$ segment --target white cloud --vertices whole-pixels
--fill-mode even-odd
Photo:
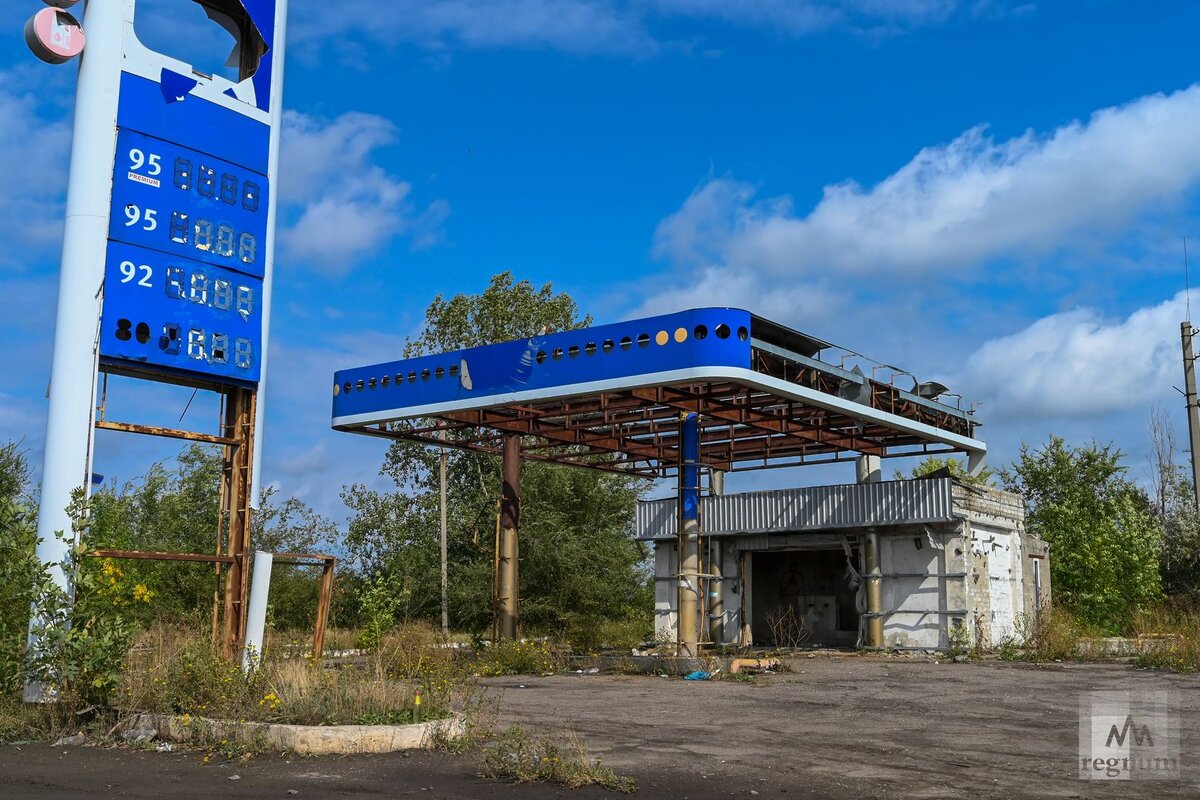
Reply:
[[[284,496],[297,496],[334,520],[345,518],[346,511],[339,497],[343,485],[360,481],[378,489],[387,486],[390,481],[377,475],[388,445],[384,440],[331,430],[333,374],[336,370],[376,363],[401,357],[406,336],[364,329],[327,333],[317,338],[297,334],[312,327],[310,323],[288,321],[274,326],[271,342],[271,372],[266,399],[267,426],[264,445],[264,480],[277,486]],[[295,431],[304,431],[304,436],[296,437]]]
[[[826,187],[821,201],[806,216],[797,215],[788,196],[756,201],[752,186],[730,179],[716,178],[699,187],[677,212],[661,223],[655,244],[658,254],[683,263],[709,263],[800,277],[838,272],[859,274],[928,273],[968,268],[995,257],[1046,252],[1064,245],[1080,234],[1103,233],[1127,224],[1141,213],[1179,202],[1200,180],[1200,149],[1194,146],[1195,131],[1200,128],[1200,89],[1199,85],[1168,95],[1154,94],[1125,105],[1096,111],[1087,122],[1071,122],[1043,136],[1032,133],[997,143],[982,126],[970,129],[948,144],[928,147],[889,177],[868,189],[853,181]]]
[[[655,50],[656,44],[642,26],[640,18],[623,3],[594,0],[396,0],[373,7],[369,13],[347,13],[343,7],[316,3],[298,8],[294,29],[297,42],[338,41],[353,32],[385,46],[407,41],[434,51],[454,46],[477,48],[545,48],[587,53],[594,52],[639,53]]]
[[[409,200],[412,186],[371,161],[377,149],[394,143],[397,133],[394,124],[378,115],[350,112],[329,121],[290,110],[285,112],[281,162],[285,166],[279,187],[284,208],[291,211],[289,222],[281,227],[280,237],[282,256],[335,278],[346,274],[358,263],[380,253],[398,236],[409,235],[415,247],[436,242],[449,209],[445,201],[436,201],[420,210]]]
[[[436,52],[453,47],[551,49],[584,54],[652,55],[667,43],[656,31],[657,23],[714,19],[789,35],[802,35],[838,26],[864,32],[901,30],[945,21],[967,4],[952,0],[689,0],[393,0],[362,14],[347,13],[341,6],[315,3],[297,7],[293,39],[299,43],[343,42],[352,31],[386,47],[404,41]]]
[[[1095,309],[1081,308],[1044,317],[1018,332],[986,342],[968,359],[962,385],[971,399],[985,402],[985,415],[1001,419],[1048,417],[1093,417],[1121,411],[1148,409],[1152,403],[1166,399],[1183,377],[1178,327],[1185,314],[1185,296],[1183,292],[1159,304],[1137,310],[1122,319],[1109,319]]]
[[[803,2],[792,0],[742,0],[732,3],[725,0],[649,0],[647,4],[662,16],[709,17],[743,25],[765,27],[795,35],[801,35],[838,26],[844,26],[859,30],[869,29],[906,28],[942,22],[949,18],[962,4],[956,0],[835,0]]]
[[[32,88],[44,82],[31,80],[22,70],[0,71],[0,182],[5,188],[0,194],[0,240],[6,244],[0,255],[0,269],[23,270],[34,257],[49,255],[61,241],[64,193],[71,142],[71,132],[67,116],[61,109],[47,109]],[[57,80],[49,82],[58,90]]]
[[[657,278],[645,283],[636,293],[644,298],[636,308],[626,311],[630,318],[676,312],[682,309],[711,306],[743,308],[770,319],[803,326],[810,330],[815,326],[826,326],[845,309],[846,295],[840,290],[829,286],[823,281],[771,284],[752,272],[732,273],[713,267],[702,267],[684,276],[675,276],[665,279]]]

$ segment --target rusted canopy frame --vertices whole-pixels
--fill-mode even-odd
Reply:
[[[870,389],[871,408],[900,416],[969,438],[973,437],[972,422],[960,414],[948,410],[942,411],[930,405],[913,402],[894,386],[864,376],[864,381]],[[773,354],[756,348],[753,352],[756,370],[767,375],[836,395],[841,383],[839,378],[806,365],[792,363]]]
[[[358,433],[387,439],[408,441],[432,447],[445,446],[493,455],[499,455],[502,448],[502,434],[461,439],[450,438],[443,442],[434,432],[438,428],[422,428],[412,429],[384,424],[365,426],[355,429]],[[545,462],[581,466],[624,475],[632,474],[650,478],[661,477],[664,473],[655,466],[647,464],[639,467],[638,460],[622,458],[620,453],[596,450],[565,452],[550,455],[535,452],[523,453],[523,458]],[[565,451],[568,447],[561,443],[553,443]],[[595,462],[582,460],[595,458]],[[448,430],[456,428],[450,424]]]
[[[890,456],[896,448],[920,448],[919,452],[957,452],[952,448],[929,450],[930,443],[916,436],[825,409],[811,406],[733,382],[638,388],[540,403],[447,413],[428,420],[379,424],[359,428],[360,433],[436,446],[442,443],[441,430],[449,432],[449,446],[495,455],[501,451],[504,433],[516,433],[531,440],[521,447],[524,458],[649,477],[664,477],[673,473],[679,454],[678,420],[680,413],[697,412],[705,419],[701,434],[701,460],[710,466],[728,471],[769,468],[773,461],[787,460],[789,464],[843,461],[845,452]],[[908,415],[920,415],[944,430],[958,427],[959,419],[951,414],[941,415],[902,399],[885,384],[872,383],[879,405],[903,405]],[[810,383],[801,367],[791,378],[799,383]]]

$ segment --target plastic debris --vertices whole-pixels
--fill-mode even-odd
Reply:
[[[86,743],[87,740],[85,736],[81,734],[75,734],[77,735],[64,736],[60,738],[51,745],[52,747],[71,746],[80,746]]]
[[[684,676],[684,680],[693,681],[705,681],[710,679],[711,673],[702,670],[698,670]]]
[[[601,670],[597,667],[592,667],[585,670],[584,671],[585,674],[598,674]]]
[[[145,725],[138,727],[123,731],[120,735],[122,740],[127,742],[136,744],[149,742],[157,736],[157,732],[156,728],[150,725]]]

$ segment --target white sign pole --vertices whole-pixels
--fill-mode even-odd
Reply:
[[[280,142],[282,125],[284,62],[282,57],[276,59],[273,65],[275,72],[272,82],[270,104],[271,123],[268,174],[270,178],[267,211],[267,226],[262,298],[262,313],[263,321],[260,350],[260,379],[257,397],[250,503],[253,509],[259,509],[262,454],[263,450],[265,414],[273,285],[273,274],[276,246],[276,224],[278,197]],[[276,28],[275,41],[281,43],[286,41],[288,0],[277,0],[275,24]]]
[[[245,644],[242,663],[244,672],[250,673],[262,663],[264,653],[265,624],[269,598],[269,591],[273,561],[273,554],[257,550],[254,557],[252,581],[246,625]]]
[[[70,550],[71,521],[66,510],[73,490],[82,487],[89,491],[98,351],[98,336],[115,145],[125,0],[88,0],[83,24],[89,40],[81,59],[77,89],[55,333],[48,398],[49,402],[41,485],[37,556],[57,585],[69,590],[69,581],[60,566]],[[25,690],[25,700],[37,703],[46,699],[47,687],[31,683]],[[33,609],[29,645],[35,645],[39,610]],[[59,530],[69,537],[64,542],[55,537]]]

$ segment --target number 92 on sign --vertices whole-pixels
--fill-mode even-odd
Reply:
[[[101,331],[101,357],[108,361],[135,361],[148,365],[242,383],[253,383],[259,379],[258,357],[261,340],[261,280],[214,265],[168,255],[118,242],[109,242]]]

